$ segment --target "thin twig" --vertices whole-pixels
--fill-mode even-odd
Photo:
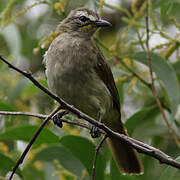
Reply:
[[[16,115],[29,116],[38,118],[42,119],[46,119],[48,115],[41,114],[37,113],[25,112],[16,112],[4,111],[0,111],[0,115]],[[70,119],[61,118],[61,121],[67,123],[74,125],[78,125],[77,126],[85,128],[90,130],[91,128],[91,126],[85,124],[80,122],[69,120]],[[102,131],[101,133],[103,133]]]
[[[151,0],[147,0],[146,15],[146,46],[147,52],[146,50],[148,63],[150,73],[151,81],[151,86],[153,95],[155,96],[156,102],[158,106],[164,120],[172,137],[176,143],[179,148],[180,148],[180,143],[178,138],[175,132],[171,127],[164,112],[161,102],[158,96],[158,94],[155,87],[154,82],[153,74],[152,70],[151,61],[150,53],[149,42],[149,1]]]
[[[123,14],[127,15],[127,17],[131,18],[132,17],[131,13],[126,9],[128,8],[125,8],[114,6],[111,4],[104,2],[104,6],[108,7],[112,9],[114,9],[123,13]]]
[[[96,179],[95,178],[95,176],[96,164],[97,156],[102,145],[107,137],[107,134],[104,135],[104,136],[97,147],[96,148],[96,149],[93,162],[92,175],[92,180]]]
[[[115,137],[127,144],[128,144],[134,148],[140,153],[142,153],[150,156],[158,160],[162,163],[164,163],[172,166],[176,168],[180,169],[180,163],[174,160],[170,157],[161,151],[153,147],[134,139],[129,137],[125,135],[114,132],[109,128],[102,123],[99,122],[85,114],[80,111],[62,100],[53,94],[36,81],[31,75],[27,74],[16,67],[0,56],[0,59],[4,62],[9,65],[9,67],[13,69],[22,74],[29,79],[39,88],[52,98],[58,102],[61,103],[62,101],[63,105],[63,108],[73,113],[78,117],[83,119],[96,126],[106,132],[107,136],[110,136]]]
[[[155,158],[155,159],[159,160],[160,163],[164,163],[170,165],[179,169],[180,169],[180,163],[174,160],[169,156],[163,152],[158,149],[144,143],[132,138],[125,135],[114,132],[110,129],[104,125],[98,122],[97,122],[96,126],[100,128],[106,132],[108,136],[112,136],[119,139],[121,141],[126,142],[124,143],[128,144],[134,148],[140,153],[142,153],[150,156]]]
[[[98,13],[100,18],[102,18],[103,11],[104,1],[105,0],[100,0]]]
[[[87,115],[64,101],[57,96],[55,95],[46,88],[40,84],[37,80],[33,78],[33,76],[29,73],[23,71],[13,65],[4,58],[1,56],[0,55],[0,59],[10,67],[8,68],[11,68],[18,72],[27,78],[36,86],[49,96],[53,99],[57,101],[57,102],[61,104],[61,109],[65,109],[68,110],[73,113],[79,118],[81,118],[93,124],[94,122],[96,125],[96,120]]]
[[[151,88],[151,85],[142,78],[140,78],[142,77],[138,75],[140,74],[138,74],[130,68],[127,64],[123,62],[123,59],[122,61],[119,57],[118,59],[122,66],[123,65],[129,72],[133,73],[131,74],[133,75],[138,79],[149,88]]]
[[[54,110],[50,113],[51,114],[47,116],[45,120],[41,125],[38,130],[37,130],[35,134],[27,146],[18,160],[13,168],[12,172],[9,178],[9,180],[11,180],[12,179],[14,174],[19,166],[23,161],[26,155],[29,151],[32,145],[35,141],[38,136],[44,127],[48,122],[61,108],[61,106],[60,106]]]
[[[145,49],[143,41],[139,31],[138,31],[136,27],[136,32],[138,37],[141,48],[145,51]]]
[[[36,117],[42,119],[44,119],[48,116],[46,115],[36,113],[26,112],[18,112],[4,111],[0,111],[0,115],[16,115],[27,116]]]
[[[124,141],[135,148],[137,150],[141,153],[146,154],[157,159],[162,163],[168,164],[172,166],[176,167],[180,169],[180,163],[179,163],[175,161],[170,157],[161,151],[155,148],[144,143],[129,137],[124,135],[120,134],[114,132],[104,125],[103,124],[96,121],[91,121],[94,119],[88,119],[90,120],[85,119],[89,122],[95,125],[100,128],[109,135],[112,136],[114,136]],[[45,115],[47,118],[47,115],[37,114],[26,112],[14,112],[0,111],[0,114],[7,115],[26,115],[41,118],[45,118]],[[75,125],[79,125],[79,123],[75,124],[77,123],[62,118],[62,121],[66,122],[71,124],[71,123]],[[90,126],[86,128],[90,129]],[[84,126],[85,125],[81,126],[84,127]]]

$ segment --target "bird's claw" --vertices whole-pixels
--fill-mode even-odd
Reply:
[[[65,115],[69,113],[68,111],[62,111],[60,112],[59,112],[53,116],[52,121],[53,119],[54,124],[61,128],[63,127],[63,126],[61,118]]]
[[[96,138],[100,137],[101,134],[98,127],[94,126],[92,126],[90,132],[92,138]]]

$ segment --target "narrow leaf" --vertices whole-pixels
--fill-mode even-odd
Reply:
[[[85,168],[79,160],[66,148],[62,146],[58,145],[53,145],[48,147],[43,149],[43,150],[36,154],[34,161],[37,160],[41,160],[45,161],[52,162],[55,160],[58,160],[61,165],[66,169],[79,177],[81,177],[83,169]]]
[[[16,111],[16,110],[15,106],[12,105],[4,102],[0,101],[0,111]]]
[[[180,174],[179,169],[169,166],[166,168],[165,169],[162,173],[159,179],[160,180],[167,180],[165,179],[170,180],[176,180],[180,179]],[[180,155],[177,159],[176,157],[176,161],[180,162]]]
[[[124,175],[120,174],[120,173],[117,167],[113,158],[112,157],[110,164],[110,179],[113,180],[122,180],[120,179],[125,180],[134,180],[135,178],[135,177],[128,175]]]
[[[89,173],[90,176],[92,172],[93,162],[95,151],[95,145],[90,141],[86,138],[78,136],[74,136],[70,135],[69,136],[65,136],[61,138],[60,142],[76,157],[81,161],[84,166],[85,166]],[[104,179],[104,173],[106,165],[106,162],[101,153],[99,151],[96,166],[96,172],[95,179]]]
[[[10,171],[12,171],[13,166],[14,168],[15,162],[13,160],[4,154],[0,152],[0,168],[5,174],[9,172]],[[18,168],[16,172],[18,175],[22,177],[20,169]]]
[[[15,127],[7,129],[5,132],[0,133],[0,139],[5,140],[19,140],[26,141],[26,142],[30,141],[35,133],[39,127],[40,126],[24,125],[26,126]],[[48,144],[57,143],[59,142],[59,138],[52,132],[46,128],[44,128],[39,135],[35,142],[37,144]]]
[[[139,126],[140,124],[145,123],[143,122],[150,120],[151,122],[154,118],[159,112],[159,111],[158,107],[154,105],[155,106],[147,107],[143,108],[139,110],[139,111],[135,113],[129,118],[127,120],[125,123],[125,125],[128,131],[128,134],[131,136],[135,128]]]
[[[163,83],[165,89],[168,95],[170,103],[170,107],[172,112],[173,118],[175,114],[176,114],[179,103],[179,96],[180,98],[178,82],[175,71],[174,70],[170,64],[162,57],[156,54],[151,52],[150,55],[151,59],[151,63],[153,72],[155,72],[158,77]],[[148,64],[146,52],[137,52],[137,53],[127,56],[134,59],[146,65]]]

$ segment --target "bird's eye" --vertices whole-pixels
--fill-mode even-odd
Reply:
[[[85,16],[80,16],[79,19],[83,22],[87,22],[85,21],[90,20]]]

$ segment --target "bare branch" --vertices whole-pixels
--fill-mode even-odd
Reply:
[[[23,161],[26,155],[29,151],[32,145],[35,141],[38,136],[44,127],[48,122],[61,108],[61,106],[60,106],[54,110],[52,111],[54,112],[49,113],[51,114],[47,116],[45,120],[41,125],[38,130],[37,130],[35,134],[25,149],[22,154],[13,168],[13,170],[9,178],[9,180],[11,180],[12,179],[14,174],[19,166]]]
[[[16,112],[4,111],[0,111],[0,115],[14,115],[29,116],[34,117],[42,119],[46,119],[48,115],[41,114],[28,112]],[[61,118],[61,121],[67,123],[74,125],[81,126],[79,127],[85,128],[90,130],[91,128],[90,126],[80,122],[69,120],[70,119]],[[103,133],[102,131],[101,133]]]
[[[104,131],[108,135],[106,136],[110,136],[118,138],[119,140],[124,142],[128,144],[134,148],[140,153],[142,153],[150,156],[158,160],[162,163],[164,163],[172,166],[176,168],[180,169],[180,163],[172,159],[172,158],[161,151],[153,147],[134,139],[125,135],[114,132],[109,128],[103,124],[97,121],[85,114],[80,111],[62,100],[53,94],[47,89],[45,88],[29,74],[25,72],[21,71],[21,70],[14,66],[6,60],[0,56],[0,59],[7,64],[11,68],[22,74],[34,83],[34,84],[48,95],[54,99],[58,102],[61,103],[61,108],[68,110],[76,115],[77,115],[77,117],[81,118],[98,127]]]
[[[140,153],[146,154],[157,159],[158,160],[162,163],[164,163],[180,169],[180,163],[179,163],[174,160],[169,156],[164,153],[158,149],[139,141],[125,135],[116,133],[111,130],[103,124],[96,121],[91,118],[90,119],[86,119],[89,123],[93,124],[100,128],[110,136],[114,136],[124,141],[131,146],[132,146]],[[16,112],[0,111],[0,114],[3,115],[25,115],[40,118],[44,119],[47,118],[47,115],[40,114],[36,113],[22,112]],[[62,118],[61,120],[66,123],[70,123],[71,124],[80,126],[84,128],[90,129],[91,127],[82,123],[78,122],[76,122]]]
[[[0,59],[10,67],[8,68],[11,68],[18,72],[27,78],[36,86],[44,92],[49,96],[55,100],[59,103],[61,104],[61,109],[65,109],[68,110],[73,113],[76,114],[78,118],[81,118],[88,121],[88,122],[90,121],[96,123],[96,120],[95,120],[79,110],[75,108],[71,105],[67,103],[51,92],[46,88],[40,84],[37,80],[35,80],[31,74],[21,70],[10,63],[4,58],[1,56],[0,55]]]
[[[102,145],[107,137],[106,133],[104,136],[97,147],[96,146],[96,151],[95,152],[93,164],[92,175],[92,180],[96,179],[95,178],[96,162],[98,153]]]

